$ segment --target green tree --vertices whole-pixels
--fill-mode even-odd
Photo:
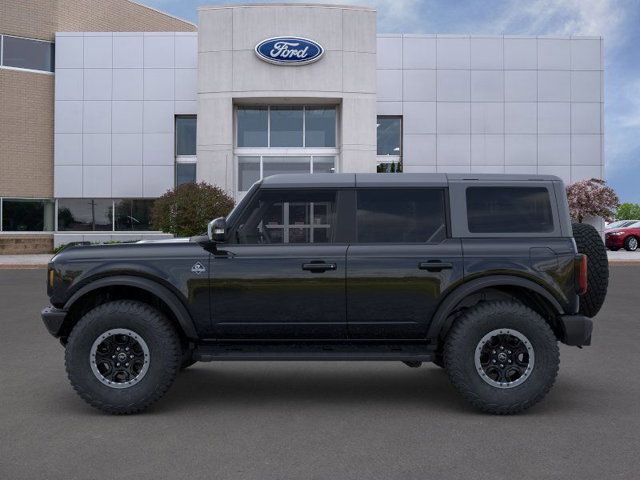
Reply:
[[[634,203],[623,203],[617,208],[616,219],[619,220],[640,220],[640,204]]]
[[[234,205],[233,199],[222,190],[202,181],[201,183],[189,183],[183,184],[167,192],[154,202],[151,217],[151,223],[155,229],[182,237],[204,234],[207,230],[207,223],[215,218],[228,215]]]

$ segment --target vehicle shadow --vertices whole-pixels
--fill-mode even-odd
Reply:
[[[242,363],[231,366],[216,364],[197,365],[181,373],[166,397],[153,408],[155,412],[206,407],[242,406],[259,408],[272,403],[303,405],[309,408],[330,404],[350,405],[375,404],[380,407],[388,405],[465,412],[472,412],[450,384],[444,370],[433,366],[424,366],[418,369],[411,369],[399,363],[391,369],[388,365],[378,370],[371,363],[367,365],[351,363],[331,366],[314,364],[305,368],[305,363],[293,364],[269,362]]]

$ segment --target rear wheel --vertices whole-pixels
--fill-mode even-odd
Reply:
[[[604,302],[607,293],[609,277],[609,270],[607,253],[606,248],[598,231],[592,225],[577,223],[572,224],[573,234],[576,244],[579,253],[584,254],[588,257],[587,268],[588,268],[587,277],[588,284],[586,293],[580,297],[580,313],[588,317],[594,317],[600,310]]]
[[[556,338],[549,326],[542,317],[524,305],[514,301],[498,301],[482,303],[470,308],[453,326],[446,339],[444,351],[444,363],[451,382],[467,401],[482,411],[495,414],[512,414],[521,412],[542,400],[554,383],[559,367],[559,351]]]
[[[120,414],[136,413],[145,409],[164,395],[175,379],[181,360],[181,351],[179,338],[171,323],[157,310],[142,302],[123,300],[103,304],[86,313],[74,327],[69,337],[65,353],[65,363],[69,379],[74,389],[87,403],[107,413]]]
[[[636,251],[638,248],[638,238],[634,236],[630,236],[625,240],[624,245],[625,250],[630,251]]]

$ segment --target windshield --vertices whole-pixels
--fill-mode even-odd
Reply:
[[[633,225],[639,223],[638,221],[634,220],[620,220],[622,221],[617,221],[613,222],[606,227],[606,228],[610,229],[615,228],[622,228]]]

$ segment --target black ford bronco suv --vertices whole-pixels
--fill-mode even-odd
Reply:
[[[584,224],[571,225],[563,181],[554,176],[411,174],[316,174],[272,176],[256,183],[227,217],[213,220],[205,236],[166,242],[70,247],[53,257],[48,267],[47,282],[51,305],[41,313],[46,327],[66,348],[66,367],[71,384],[85,401],[106,412],[124,414],[142,411],[166,393],[179,371],[197,361],[262,360],[333,360],[398,361],[415,368],[428,361],[445,368],[452,383],[469,402],[483,411],[500,414],[519,413],[542,399],[554,383],[559,367],[559,342],[576,346],[591,344],[592,320],[604,301],[609,277],[606,250],[596,229]]]

